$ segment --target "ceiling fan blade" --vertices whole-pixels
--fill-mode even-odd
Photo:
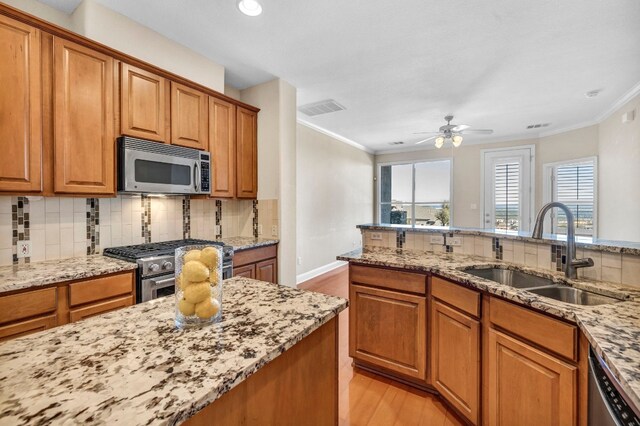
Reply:
[[[436,136],[433,136],[426,139],[421,140],[417,142],[415,142],[416,145],[421,144],[425,142],[427,142],[436,138],[437,138],[437,134]]]
[[[470,128],[471,126],[464,124],[459,124],[461,125],[457,125],[451,129],[454,132],[460,132]]]
[[[424,132],[415,132],[412,134],[438,134],[441,132],[431,131],[428,131]]]
[[[467,129],[462,133],[467,134],[476,134],[483,135],[481,134],[488,135],[493,133],[493,129]]]

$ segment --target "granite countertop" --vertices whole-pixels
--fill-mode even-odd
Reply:
[[[345,299],[239,277],[224,281],[223,315],[221,322],[198,329],[178,330],[174,324],[174,297],[166,297],[0,344],[0,425],[33,424],[178,424],[193,415],[334,317],[347,306]]]
[[[531,237],[531,232],[511,231],[496,229],[470,228],[446,226],[416,226],[396,224],[371,224],[359,224],[356,228],[374,231],[396,231],[434,233],[442,234],[449,233],[460,235],[468,235],[494,237],[536,243],[544,242],[550,244],[566,245],[566,235],[544,234],[542,239],[535,239]],[[623,253],[635,255],[640,255],[640,243],[636,242],[595,239],[590,237],[576,236],[576,246],[584,249],[603,251],[615,253]]]
[[[0,267],[0,294],[13,291],[50,285],[57,283],[136,269],[136,264],[98,255],[45,261],[26,264]]]
[[[576,323],[583,332],[596,352],[603,358],[634,404],[640,408],[640,288],[582,279],[568,280],[560,273],[552,273],[496,260],[451,253],[447,254],[401,249],[374,247],[349,252],[336,259],[366,265],[391,267],[433,273],[460,283]],[[539,296],[525,290],[502,284],[465,273],[464,269],[493,266],[521,271],[552,279],[556,282],[622,299],[617,303],[594,306],[584,306],[569,304]]]
[[[238,236],[236,237],[228,237],[217,240],[220,241],[227,245],[233,246],[234,251],[239,251],[251,249],[266,246],[274,245],[279,243],[278,239],[267,238],[263,238],[247,237]]]

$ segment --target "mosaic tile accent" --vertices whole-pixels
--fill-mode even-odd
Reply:
[[[215,215],[215,224],[218,231],[216,234],[216,239],[222,238],[222,201],[220,200],[216,200],[215,203],[216,208]]]
[[[151,243],[151,201],[148,196],[142,195],[141,198],[141,205],[142,209],[141,214],[141,235],[145,243]]]
[[[183,238],[188,239],[186,238],[191,238],[191,228],[190,209],[191,211],[190,202],[190,197],[186,195],[183,199],[182,206],[183,228]]]
[[[99,227],[100,223],[99,218],[99,198],[86,198],[86,227],[87,249],[87,255],[99,254],[100,250],[100,234]]]
[[[399,248],[403,248],[403,246],[406,241],[406,232],[404,231],[397,231],[396,234],[396,247]]]
[[[495,259],[502,260],[503,258],[503,246],[501,243],[500,238],[494,238],[496,237],[492,238],[492,251],[493,251],[495,255]]]
[[[253,203],[253,220],[252,224],[253,230],[253,236],[256,238],[260,237],[259,236],[258,229],[258,200],[254,200]]]
[[[18,241],[26,241],[30,240],[30,228],[29,201],[27,197],[12,197],[11,207],[12,211],[12,262],[14,265],[30,263],[30,257],[26,257],[18,259],[17,252],[17,245]]]
[[[562,265],[566,264],[566,247],[559,245],[551,245],[551,261],[554,266],[555,264],[555,271],[562,271],[564,266]]]

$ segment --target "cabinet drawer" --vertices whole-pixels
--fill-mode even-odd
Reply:
[[[350,280],[352,284],[360,284],[413,293],[424,295],[426,294],[426,275],[408,272],[399,271],[380,268],[350,265]]]
[[[40,315],[55,311],[57,306],[56,288],[54,287],[36,290],[0,297],[0,324],[6,323]]]
[[[102,277],[69,284],[69,306],[76,306],[101,300],[106,299],[125,294],[131,294],[133,291],[133,274],[131,272],[124,274],[120,274]]]
[[[234,254],[233,262],[235,267],[246,265],[252,263],[256,263],[266,259],[275,258],[277,255],[277,245],[272,245],[270,246],[262,247],[240,251],[235,253]]]
[[[0,326],[0,342],[19,337],[36,332],[45,330],[57,326],[57,316],[53,314],[47,316],[30,319],[3,326]]]
[[[133,303],[131,296],[126,296],[120,298],[94,304],[83,307],[70,310],[70,321],[74,322],[91,317],[126,307],[131,306]]]
[[[566,358],[577,362],[577,328],[571,325],[547,316],[493,297],[490,302],[490,318],[492,323],[501,328]]]
[[[464,312],[476,317],[480,317],[480,303],[481,297],[479,292],[475,291],[437,277],[432,277],[431,284],[431,292],[432,296]]]

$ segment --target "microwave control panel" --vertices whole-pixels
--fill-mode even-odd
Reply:
[[[201,192],[206,193],[210,193],[210,157],[208,153],[200,153],[201,175],[201,183],[200,181],[201,188]]]

